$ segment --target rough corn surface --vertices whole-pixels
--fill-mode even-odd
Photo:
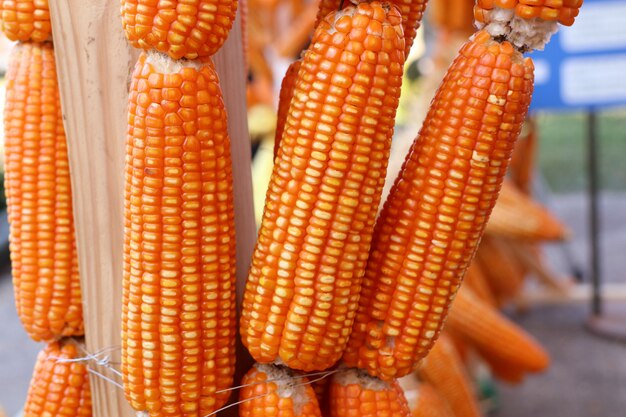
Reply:
[[[364,369],[372,375],[387,379],[401,377],[413,371],[437,338],[451,301],[473,256],[499,192],[511,153],[529,105],[533,78],[533,64],[521,56],[510,44],[493,42],[486,32],[480,32],[461,48],[459,55],[450,68],[433,101],[425,122],[406,159],[377,223],[353,331],[344,356],[347,365]]]
[[[456,351],[454,345],[451,340],[444,335],[437,341],[419,369],[420,376],[434,387],[443,400],[450,406],[454,416],[473,417],[478,417],[482,416],[479,405],[477,401],[477,396],[470,378],[459,355]]]
[[[274,145],[274,158],[276,157],[284,130],[290,106],[293,96],[296,82],[302,61],[297,60],[290,64],[282,81],[279,96],[279,100],[277,112],[277,120]]]
[[[477,0],[474,9],[474,16],[477,21],[486,24],[490,22],[492,12],[495,8],[508,9],[514,10],[515,14],[521,18],[530,20],[535,18],[547,21],[557,21],[562,24],[570,27],[574,22],[579,13],[580,8],[583,4],[583,0]]]
[[[548,355],[540,344],[529,334],[517,325],[509,320],[497,310],[483,302],[468,288],[464,287],[459,293],[451,310],[448,319],[448,326],[458,334],[476,346],[481,352],[483,356],[490,355],[500,362],[507,362],[513,368],[530,372],[539,372],[545,370],[549,365],[550,360]]]
[[[429,0],[389,0],[389,2],[398,8],[402,17],[402,26],[405,39],[405,56],[408,56],[410,50],[422,20],[428,1]],[[349,0],[320,0],[318,12],[315,26],[317,27],[323,19],[330,18],[330,24],[335,15],[330,16],[330,13],[350,6],[353,3]]]
[[[310,48],[304,55],[267,195],[265,209],[246,287],[241,322],[241,333],[244,344],[258,362],[271,362],[278,358],[291,368],[309,371],[329,368],[340,358],[348,338],[357,305],[360,284],[368,254],[375,219],[383,186],[401,83],[404,49],[398,9],[374,1],[339,11],[333,26],[325,20],[317,29]]]
[[[215,392],[230,387],[234,373],[235,318],[235,238],[232,187],[232,171],[226,114],[216,72],[212,63],[175,62],[157,53],[144,54],[140,58],[133,73],[130,91],[125,176],[124,275],[122,333],[122,369],[126,396],[136,411],[148,411],[151,416],[203,416],[221,407],[229,394]]]
[[[220,49],[226,39],[234,21],[237,7],[237,0],[121,0],[121,10],[123,26],[127,38],[134,47],[148,50],[153,48],[161,52],[169,54],[173,59],[187,58],[194,59],[212,55]]]
[[[358,370],[349,369],[340,372],[333,377],[330,386],[330,417],[410,417],[410,411],[402,390],[397,381],[387,382],[369,376]]]
[[[88,371],[84,364],[74,360],[84,355],[73,342],[52,342],[39,353],[25,403],[23,417],[90,417],[92,413],[92,403]]]
[[[430,384],[426,382],[421,382],[414,403],[409,405],[411,410],[411,417],[460,417],[453,413],[449,405],[442,397],[438,391]]]
[[[12,41],[27,41],[42,42],[50,39],[51,35],[51,28],[50,15],[48,5],[48,0],[0,0],[0,27],[3,33]]]
[[[313,388],[305,377],[298,377],[293,371],[281,366],[255,364],[242,380],[243,387],[240,392],[239,417],[321,417],[319,405]]]
[[[5,151],[5,183],[10,229],[10,244],[13,279],[17,312],[28,334],[36,341],[45,341],[67,336],[83,335],[83,315],[73,217],[69,162],[52,43],[24,43],[16,46],[10,58],[6,81],[6,100],[4,116]]]

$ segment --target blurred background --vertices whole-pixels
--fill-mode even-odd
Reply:
[[[559,417],[622,416],[626,407],[626,275],[626,87],[626,0],[587,0],[575,25],[554,37],[545,51],[531,53],[536,65],[536,88],[532,107],[512,163],[511,174],[466,283],[475,307],[457,311],[445,335],[455,353],[445,361],[459,361],[473,397],[485,414],[499,417],[544,416]],[[248,101],[257,219],[262,215],[263,201],[272,166],[278,92],[287,66],[306,48],[317,11],[316,0],[249,0],[247,21]],[[435,90],[461,44],[474,32],[471,0],[432,0],[408,61],[387,183],[393,180],[413,139],[417,134]],[[15,314],[8,251],[8,230],[4,199],[0,200],[0,404],[8,416],[16,415],[22,406],[39,346],[28,339]],[[512,344],[534,339],[552,358],[547,369],[533,369]],[[406,384],[407,393],[431,386],[444,401],[453,402],[445,386],[426,369]],[[467,318],[479,311],[486,312],[476,320],[494,319],[493,329],[508,329],[514,336],[506,346],[492,334],[481,334]],[[0,42],[0,72],[4,74],[11,43],[2,38]],[[4,80],[0,82],[0,103],[4,102]],[[594,294],[594,281],[601,291]]]

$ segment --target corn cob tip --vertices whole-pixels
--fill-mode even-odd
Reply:
[[[153,66],[154,70],[160,73],[165,74],[177,73],[178,72],[185,68],[190,68],[198,70],[205,66],[210,59],[209,57],[191,60],[192,59],[175,59],[164,53],[154,50],[149,50],[144,52],[145,56],[145,63]]]
[[[410,413],[407,401],[400,385],[396,379],[388,382],[369,375],[363,370],[356,368],[344,368],[333,376],[330,387],[330,417],[348,417],[352,416],[369,417],[381,416],[398,417],[408,417]]]
[[[187,58],[192,59],[213,55],[221,48],[228,36],[234,21],[238,4],[236,0],[198,0],[182,2],[172,1],[142,0],[121,0],[121,12],[123,28],[127,38],[134,47],[146,50],[155,49],[165,53],[175,59]]]
[[[243,378],[242,382],[243,388],[240,393],[240,407],[239,416],[244,417],[255,417],[268,416],[285,417],[289,416],[296,417],[321,417],[319,405],[314,391],[307,378],[299,375],[289,368],[281,365],[256,363]]]
[[[516,48],[522,52],[528,52],[534,50],[543,50],[553,34],[558,30],[558,25],[556,21],[538,18],[528,19],[518,16],[513,9],[494,8],[489,14],[489,18],[479,19],[475,22],[478,28],[486,31],[495,39],[503,39],[508,41],[513,44]]]

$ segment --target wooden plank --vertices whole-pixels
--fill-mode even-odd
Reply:
[[[51,0],[50,5],[64,117],[68,142],[80,271],[85,307],[86,345],[89,353],[111,348],[111,364],[119,363],[123,232],[123,173],[128,85],[131,71],[138,54],[125,41],[121,27],[118,1],[96,0]],[[245,82],[240,25],[236,22],[226,46],[215,60],[221,77],[229,119],[234,169],[237,241],[238,297],[240,301],[256,234],[252,202],[252,186],[250,170],[250,149],[247,131],[245,101]],[[125,417],[135,415],[128,406],[120,389],[101,378],[92,377],[95,417]],[[99,372],[119,381],[117,375],[93,365]]]
[[[69,151],[80,274],[83,294],[86,334],[86,349],[90,352],[116,347],[111,353],[112,361],[119,363],[122,263],[123,168],[126,125],[126,108],[129,75],[137,54],[127,45],[121,29],[118,2],[71,0],[52,0],[50,5],[63,111]],[[120,389],[100,378],[92,376],[95,417],[116,416],[134,416]],[[97,369],[108,377],[120,380],[108,371]]]

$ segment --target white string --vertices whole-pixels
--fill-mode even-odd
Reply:
[[[119,383],[108,377],[98,372],[91,368],[87,367],[88,372],[93,374],[98,377],[103,379],[108,382],[123,390],[123,386]]]
[[[264,394],[253,397],[238,401],[234,403],[225,406],[219,409],[214,411],[211,413],[204,416],[205,417],[209,417],[214,415],[222,411],[237,405],[250,401],[257,399],[262,398],[270,394],[269,392]]]
[[[274,382],[284,379],[281,377],[277,377],[277,378],[265,380],[263,381],[250,383],[219,390],[215,392],[217,394],[225,392],[233,391],[238,389],[265,383]],[[326,376],[331,375],[338,371],[325,371],[307,374],[297,375],[297,377],[307,377],[321,375],[325,375],[321,379],[325,378]]]
[[[76,358],[64,358],[51,356],[49,359],[61,364],[66,363],[86,363],[88,372],[114,385],[119,388],[123,389],[123,385],[88,366],[90,362],[109,370],[115,375],[121,378],[122,374],[119,370],[115,369],[112,364],[110,355],[104,355],[107,353],[120,350],[122,346],[112,346],[103,348],[92,354],[86,350],[82,344],[76,342],[76,346],[83,352],[85,356]]]
[[[331,371],[326,371],[300,375],[295,377],[300,379],[304,377],[319,375],[323,375],[313,380],[308,380],[307,382],[295,384],[292,386],[296,387],[310,385],[316,382],[326,378],[331,375],[335,373],[339,372],[339,368]],[[241,404],[250,401],[257,399],[262,398],[270,394],[272,392],[268,392],[264,394],[242,400],[236,402],[223,407],[211,413],[204,416],[205,417],[210,417],[222,411],[227,409]],[[217,393],[234,390],[234,389],[272,382],[283,379],[281,378],[276,378],[274,379],[266,380],[262,381],[238,386],[223,390],[217,391],[215,392]]]

